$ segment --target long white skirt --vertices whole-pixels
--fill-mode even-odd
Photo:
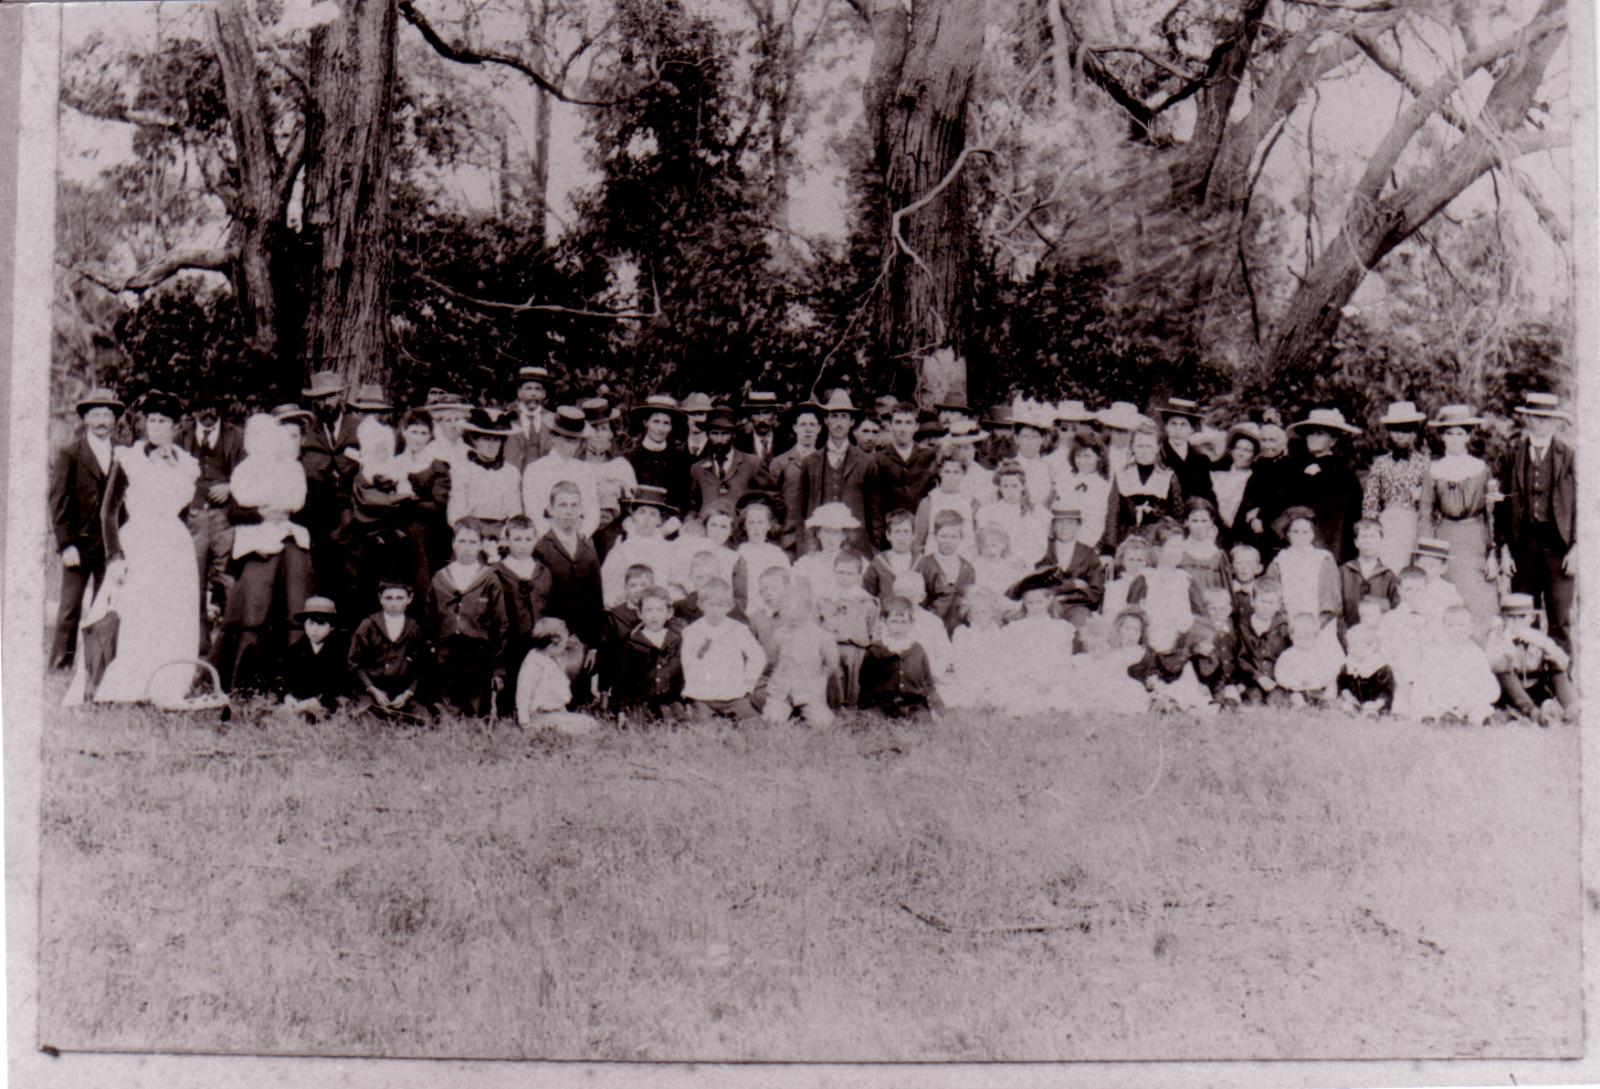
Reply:
[[[178,517],[133,518],[122,528],[121,541],[128,568],[124,583],[116,589],[115,608],[119,618],[116,653],[94,695],[95,702],[131,702],[182,699],[193,681],[192,670],[175,666],[152,678],[160,667],[179,659],[193,659],[199,643],[200,600],[198,571],[193,542],[183,522]]]
[[[1411,555],[1419,535],[1419,513],[1416,509],[1403,506],[1392,506],[1380,512],[1378,519],[1383,531],[1381,557],[1385,565],[1397,574],[1411,563]]]

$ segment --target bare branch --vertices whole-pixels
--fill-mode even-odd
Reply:
[[[1394,11],[1396,6],[1386,0],[1371,0],[1365,3],[1354,0],[1285,0],[1289,3],[1329,11],[1360,13],[1384,13]]]
[[[100,120],[129,124],[146,128],[177,129],[181,127],[180,121],[173,116],[150,110],[129,107],[120,102],[96,103],[85,97],[80,90],[68,82],[62,81],[59,92],[59,102],[82,115]]]
[[[890,220],[891,234],[898,250],[910,258],[923,272],[931,277],[933,273],[926,263],[909,245],[901,231],[901,224],[904,218],[929,204],[946,188],[953,182],[969,158],[974,155],[995,155],[994,149],[987,147],[967,147],[962,150],[948,171],[932,189],[910,204],[893,212]]]
[[[86,268],[80,267],[75,270],[81,277],[114,294],[145,291],[184,271],[203,271],[228,272],[239,256],[237,248],[231,246],[220,249],[200,249],[177,251],[147,265],[122,281],[110,280]]]
[[[652,320],[660,315],[659,309],[652,311],[630,310],[620,311],[577,308],[545,303],[535,303],[531,297],[527,302],[515,303],[486,299],[461,292],[420,271],[414,271],[413,275],[423,282],[437,289],[448,297],[472,306],[488,310],[512,313],[540,312],[566,314],[579,317],[615,320]]]
[[[1113,53],[1131,53],[1139,56],[1179,79],[1187,81],[1202,82],[1206,74],[1187,71],[1178,67],[1153,50],[1134,44],[1098,44],[1085,47],[1087,52],[1097,55]]]

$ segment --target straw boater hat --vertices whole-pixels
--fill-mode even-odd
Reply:
[[[1289,425],[1288,432],[1304,429],[1319,429],[1330,432],[1342,432],[1346,434],[1361,434],[1361,429],[1346,422],[1341,411],[1336,408],[1322,408],[1312,409],[1306,418]]]
[[[1227,433],[1223,449],[1228,451],[1240,437],[1252,441],[1258,453],[1261,445],[1261,432],[1259,426],[1249,421],[1243,421],[1233,425]]]
[[[1525,614],[1538,615],[1541,611],[1535,603],[1533,595],[1526,593],[1514,593],[1506,594],[1500,598],[1500,613],[1507,615],[1516,615]]]
[[[515,427],[508,415],[498,410],[485,408],[475,408],[470,413],[462,429],[464,435],[474,434],[495,437],[508,437],[514,433]]]
[[[632,510],[641,507],[653,507],[659,510],[665,515],[677,515],[679,510],[669,499],[667,490],[663,487],[647,484],[638,486],[628,495],[623,497],[620,502],[624,510]]]
[[[581,409],[588,424],[607,423],[614,423],[622,417],[621,409],[612,405],[606,397],[588,397],[579,401],[577,407]]]
[[[523,382],[535,381],[548,385],[554,384],[555,379],[553,374],[547,367],[539,365],[524,365],[519,368],[516,378],[516,384],[520,386]]]
[[[834,389],[829,395],[827,399],[818,406],[824,416],[835,413],[848,413],[859,418],[864,412],[855,406],[848,392],[843,389]]]
[[[315,421],[315,415],[310,411],[295,403],[284,403],[278,405],[271,410],[271,415],[282,422],[294,421],[303,424]]]
[[[1055,419],[1049,406],[1035,403],[1025,403],[1015,413],[1014,423],[1017,428],[1027,428],[1043,433],[1051,431],[1054,427]]]
[[[432,415],[451,412],[464,413],[470,412],[473,406],[458,394],[449,390],[435,387],[428,391],[423,408]]]
[[[764,412],[775,413],[781,413],[787,406],[782,403],[775,392],[768,390],[751,390],[744,399],[740,407],[740,413],[746,416]]]
[[[1203,418],[1203,411],[1198,403],[1191,399],[1175,397],[1168,397],[1165,402],[1155,408],[1155,412],[1158,417],[1183,416],[1197,421]]]
[[[548,432],[551,436],[580,440],[584,437],[588,423],[583,411],[574,405],[560,405],[555,409],[548,426]]]
[[[1421,412],[1411,400],[1403,400],[1390,403],[1389,407],[1377,422],[1382,427],[1415,427],[1425,422],[1427,418],[1425,413]]]
[[[1026,477],[1026,472],[1020,461],[1014,458],[1004,458],[999,461],[994,470],[994,476],[996,481],[1005,476],[1015,476]]]
[[[859,529],[861,525],[848,506],[841,502],[830,502],[819,505],[806,520],[805,524],[808,529],[834,529],[849,531]]]
[[[938,437],[941,442],[948,445],[976,445],[988,437],[987,432],[980,429],[977,423],[970,419],[957,419]]]
[[[1053,420],[1055,424],[1066,423],[1080,423],[1097,421],[1097,414],[1087,408],[1083,401],[1075,399],[1066,399],[1058,402],[1053,411]]]
[[[313,374],[309,386],[302,390],[302,396],[309,398],[318,398],[332,396],[344,391],[346,385],[336,372],[323,370]]]
[[[645,400],[634,406],[630,412],[630,417],[634,423],[640,426],[653,414],[664,413],[672,420],[675,428],[682,426],[685,422],[684,414],[675,398],[663,392],[650,394]]]
[[[323,596],[312,596],[305,599],[303,606],[293,617],[293,623],[302,624],[308,618],[316,618],[333,625],[337,619],[337,607],[331,599]]]
[[[710,396],[702,392],[691,392],[680,402],[679,407],[686,415],[703,415],[710,412],[714,406],[714,401]]]
[[[1101,425],[1115,430],[1130,431],[1137,429],[1147,418],[1130,401],[1117,401],[1095,414],[1095,418]]]
[[[1080,521],[1084,520],[1084,512],[1079,504],[1062,499],[1058,499],[1051,504],[1050,513],[1052,520],[1065,518],[1070,519],[1076,519]]]
[[[1570,420],[1569,414],[1561,407],[1560,398],[1553,393],[1531,391],[1524,394],[1524,403],[1512,410],[1517,414],[1527,416],[1552,417],[1563,420]]]
[[[1435,558],[1447,561],[1450,555],[1451,547],[1448,541],[1435,538],[1418,538],[1412,552],[1412,559],[1425,558]]]
[[[377,412],[388,412],[391,407],[386,398],[380,385],[373,383],[358,385],[346,402],[346,406],[354,411]]]
[[[90,410],[98,407],[109,408],[119,417],[123,414],[126,408],[125,404],[117,398],[113,390],[107,387],[96,387],[89,390],[85,396],[77,402],[76,409],[77,414],[82,417]]]
[[[1447,405],[1438,409],[1436,416],[1426,424],[1431,429],[1443,429],[1453,427],[1471,428],[1481,426],[1484,422],[1469,405]]]

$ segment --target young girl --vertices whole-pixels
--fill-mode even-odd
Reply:
[[[1006,653],[1000,620],[1004,610],[1002,596],[980,583],[968,588],[962,597],[961,611],[965,621],[951,635],[951,668],[945,686],[945,701],[948,706],[978,709],[996,707],[1005,686],[999,681],[1006,668]]]
[[[1186,536],[1182,566],[1193,582],[1203,590],[1215,588],[1231,588],[1232,572],[1228,555],[1218,544],[1219,527],[1216,507],[1207,499],[1200,496],[1187,500],[1185,523]]]
[[[1143,684],[1150,695],[1152,708],[1162,711],[1192,711],[1204,717],[1214,716],[1218,708],[1211,701],[1211,692],[1198,680],[1193,659],[1206,657],[1206,651],[1215,634],[1208,621],[1197,620],[1179,636],[1170,650],[1162,652],[1147,644],[1143,656],[1128,668],[1128,675]]]
[[[808,584],[814,599],[826,597],[835,584],[834,564],[848,534],[860,528],[860,524],[848,507],[842,501],[821,504],[806,520],[805,530],[815,534],[816,548],[802,555],[793,566],[795,576]]]
[[[527,730],[551,730],[572,734],[590,733],[600,728],[600,722],[588,715],[567,710],[572,696],[569,678],[563,664],[566,646],[570,636],[564,622],[554,616],[539,619],[531,634],[530,647],[519,668],[515,696],[515,708],[518,725]]]
[[[1024,477],[1028,502],[1035,508],[1047,508],[1051,502],[1053,487],[1051,464],[1043,455],[1045,438],[1054,430],[1051,411],[1047,406],[1024,403],[1015,416],[1016,461]]]
[[[1160,520],[1179,517],[1181,513],[1181,489],[1175,473],[1160,462],[1160,436],[1153,423],[1140,424],[1133,436],[1130,447],[1132,460],[1115,474],[1108,504],[1109,539],[1119,545],[1130,534]]]
[[[465,519],[456,525],[453,537],[454,560],[434,575],[431,586],[434,623],[433,641],[437,687],[445,706],[468,716],[483,715],[490,709],[493,693],[503,687],[506,675],[505,651],[508,622],[502,585],[493,569],[482,563],[483,540],[474,519]]]
[[[1164,522],[1157,525],[1154,534],[1157,556],[1156,566],[1145,570],[1136,577],[1128,592],[1128,605],[1141,607],[1147,619],[1147,637],[1150,648],[1160,655],[1173,650],[1180,636],[1189,628],[1195,616],[1203,610],[1198,588],[1181,565],[1185,554],[1184,532],[1174,523]]]
[[[669,581],[677,567],[679,544],[661,535],[663,518],[677,514],[676,508],[667,501],[667,489],[650,485],[641,485],[632,496],[623,498],[624,510],[628,512],[626,536],[609,551],[601,568],[602,591],[606,608],[621,604],[625,594],[625,575],[628,568],[636,564],[643,564],[651,568],[659,585],[670,592],[674,600],[685,593],[681,586],[675,587]]]
[[[921,500],[916,513],[914,542],[917,551],[924,554],[934,551],[934,523],[939,516],[947,512],[957,516],[962,526],[963,538],[970,540],[974,507],[971,496],[963,487],[967,466],[966,462],[954,454],[945,454],[937,463],[938,486]]]
[[[797,709],[809,726],[828,726],[835,720],[827,702],[828,680],[838,673],[840,664],[836,642],[818,621],[818,607],[809,585],[804,579],[795,578],[780,604],[778,623],[774,629],[769,657],[772,667],[767,683],[763,718],[777,725],[788,721]]]
[[[1318,616],[1322,624],[1332,621],[1342,612],[1342,596],[1336,560],[1331,553],[1317,546],[1315,513],[1308,507],[1298,506],[1285,511],[1288,546],[1274,557],[1267,570],[1267,577],[1279,583],[1282,588],[1284,610],[1289,617],[1308,612]]]
[[[715,564],[715,577],[732,584],[739,554],[731,543],[735,522],[734,509],[716,501],[706,509],[703,525],[703,535],[694,536],[681,531],[677,540],[675,563],[669,584],[687,589],[691,585],[690,568],[698,557],[705,555],[711,556]]]
[[[736,549],[737,556],[732,581],[736,606],[748,611],[752,596],[757,592],[756,583],[763,572],[776,566],[788,570],[791,561],[787,553],[769,538],[780,521],[778,514],[780,500],[763,492],[751,491],[739,500],[739,528],[742,539]]]
[[[1005,666],[1001,672],[1001,710],[1014,715],[1048,714],[1073,705],[1074,685],[1072,654],[1076,633],[1071,623],[1054,615],[1055,572],[1047,570],[1030,573],[1011,588],[1007,596],[1021,604],[1021,614],[1005,626],[1003,645]]]
[[[1436,619],[1443,616],[1448,609],[1465,604],[1458,587],[1446,577],[1452,548],[1448,541],[1432,538],[1419,538],[1413,554],[1413,564],[1422,570],[1426,577],[1425,587],[1418,601],[1418,607],[1426,615]]]
[[[1076,506],[1084,512],[1084,521],[1079,531],[1081,542],[1098,552],[1105,540],[1110,500],[1111,484],[1107,474],[1104,448],[1095,436],[1079,432],[1066,446],[1063,457],[1056,462],[1053,480],[1055,502]]]
[[[860,670],[860,705],[892,717],[898,717],[923,711],[941,712],[943,707],[934,673],[924,648],[912,637],[914,605],[903,597],[890,596],[883,605],[879,636],[866,650]]]
[[[1050,535],[1048,509],[1030,502],[1027,492],[1026,477],[1020,464],[1013,459],[1001,463],[994,476],[999,498],[978,508],[974,520],[978,530],[991,525],[1002,529],[1008,534],[1012,555],[1031,567],[1043,558]]]
[[[1009,539],[1004,529],[994,525],[988,525],[978,529],[977,554],[971,561],[974,572],[974,588],[982,587],[1003,598],[1006,591],[1028,572],[1028,566],[1016,561],[1010,554]]]
[[[926,608],[938,616],[945,625],[947,633],[953,630],[957,622],[956,607],[960,594],[975,581],[976,573],[972,564],[960,554],[967,525],[955,512],[942,511],[935,517],[933,534],[934,550],[920,559],[914,570],[921,577],[927,593]]]
[[[886,521],[886,536],[890,548],[875,555],[869,564],[863,580],[868,592],[881,599],[890,593],[896,577],[914,570],[920,556],[915,550],[915,516],[907,510],[895,510],[888,515]]]
[[[1083,653],[1075,659],[1076,674],[1080,679],[1076,706],[1080,713],[1136,715],[1148,710],[1150,698],[1144,686],[1130,675],[1128,668],[1143,658],[1143,616],[1136,610],[1129,614],[1130,648],[1124,649],[1120,644],[1116,628],[1110,620],[1097,616],[1088,617],[1078,631]]]
[[[1129,606],[1128,595],[1134,583],[1150,565],[1152,557],[1151,543],[1143,537],[1135,535],[1127,538],[1116,550],[1114,561],[1118,576],[1106,583],[1100,612],[1103,617],[1114,620]]]

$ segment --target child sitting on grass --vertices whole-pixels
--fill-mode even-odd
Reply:
[[[1237,680],[1243,702],[1254,704],[1266,702],[1279,703],[1286,699],[1279,691],[1275,675],[1277,662],[1290,643],[1288,620],[1281,607],[1282,597],[1281,586],[1274,580],[1261,579],[1255,586],[1250,613],[1237,624],[1238,650]]]
[[[1207,688],[1220,706],[1237,706],[1242,698],[1239,686],[1235,682],[1238,660],[1238,641],[1233,614],[1233,596],[1227,586],[1214,586],[1203,590],[1202,597],[1205,613],[1203,617],[1207,627],[1195,644],[1192,660],[1197,677]]]
[[[839,657],[835,639],[818,621],[817,603],[805,579],[796,578],[785,593],[772,636],[772,669],[768,677],[763,717],[773,724],[786,723],[798,709],[806,724],[819,727],[831,725],[835,717],[827,703],[828,681],[839,672]]]
[[[1425,611],[1427,592],[1427,575],[1420,567],[1408,566],[1399,573],[1400,600],[1398,604],[1378,620],[1383,657],[1394,673],[1395,693],[1392,712],[1402,717],[1421,717],[1412,713],[1414,702],[1412,691],[1414,684],[1427,667],[1424,656],[1426,647],[1436,634],[1439,619]]]
[[[566,645],[570,636],[564,621],[554,617],[546,617],[537,621],[531,633],[531,645],[519,668],[515,694],[515,712],[518,725],[526,730],[552,730],[571,734],[590,733],[600,728],[601,723],[591,716],[567,710],[572,698],[570,683],[564,664]]]
[[[1283,608],[1291,617],[1304,612],[1313,613],[1322,624],[1334,620],[1342,611],[1339,574],[1333,554],[1317,546],[1315,513],[1309,508],[1297,505],[1286,512],[1287,523],[1285,534],[1289,545],[1277,554],[1268,567],[1266,577],[1277,581],[1282,588]]]
[[[739,500],[740,530],[743,539],[737,547],[737,557],[732,580],[736,605],[748,613],[757,590],[756,582],[764,571],[775,567],[787,570],[791,562],[787,553],[769,538],[778,522],[776,510],[779,501],[763,492],[751,491]]]
[[[1283,651],[1276,664],[1274,679],[1281,690],[1287,693],[1292,706],[1325,706],[1335,698],[1335,688],[1344,655],[1338,642],[1334,622],[1324,624],[1318,615],[1310,612],[1299,612],[1290,618],[1291,645]]]
[[[1128,605],[1140,607],[1147,620],[1147,636],[1150,647],[1160,655],[1172,650],[1203,607],[1200,603],[1199,590],[1182,566],[1186,547],[1184,533],[1176,523],[1164,519],[1154,529],[1157,563],[1139,574],[1128,589]]]
[[[997,706],[1004,686],[998,682],[1006,667],[1005,637],[1000,622],[1004,607],[1002,597],[983,585],[974,585],[964,593],[961,609],[964,621],[951,636],[951,669],[942,687],[947,707],[990,708]]]
[[[624,575],[624,601],[606,610],[596,657],[596,671],[600,692],[608,695],[615,686],[620,668],[622,648],[641,621],[639,606],[645,591],[655,585],[654,571],[647,565],[642,563],[629,565]]]
[[[747,625],[728,615],[734,604],[731,586],[719,577],[708,581],[699,591],[700,616],[682,631],[683,698],[689,702],[689,711],[695,718],[729,717],[741,720],[757,715],[750,698],[767,666],[767,655]]]
[[[1360,623],[1360,609],[1362,601],[1368,598],[1381,598],[1391,607],[1399,602],[1399,578],[1382,562],[1383,534],[1381,523],[1375,519],[1364,518],[1355,523],[1354,534],[1357,557],[1340,566],[1339,573],[1341,588],[1342,626],[1348,628]]]
[[[935,515],[933,521],[933,549],[918,562],[913,570],[921,576],[927,595],[921,605],[939,617],[949,634],[958,623],[957,607],[960,596],[975,581],[976,573],[970,561],[960,555],[968,523],[957,512],[945,510]]]
[[[1190,711],[1205,717],[1213,716],[1217,709],[1208,690],[1198,678],[1193,662],[1215,637],[1209,622],[1197,619],[1179,635],[1171,648],[1163,651],[1147,644],[1143,656],[1127,668],[1128,676],[1143,684],[1149,694],[1151,709],[1164,712]]]
[[[1577,704],[1577,694],[1568,675],[1570,657],[1554,640],[1533,625],[1539,611],[1530,594],[1512,593],[1501,600],[1501,625],[1492,634],[1486,647],[1503,696],[1502,702],[1527,718],[1546,726],[1562,720],[1573,720]]]
[[[379,590],[380,611],[364,618],[352,636],[348,653],[348,668],[357,690],[353,711],[371,710],[383,718],[402,717],[416,720],[419,709],[418,690],[424,679],[424,669],[433,659],[421,625],[406,614],[413,597],[410,587],[402,581],[383,581]]]
[[[1424,720],[1436,719],[1482,725],[1492,716],[1494,703],[1500,694],[1500,686],[1486,652],[1474,639],[1474,620],[1466,606],[1453,606],[1446,609],[1440,621],[1432,625],[1427,642],[1420,648],[1414,663],[1415,667],[1395,703],[1396,713]]]
[[[1149,709],[1150,696],[1144,685],[1129,673],[1129,667],[1144,658],[1144,619],[1138,610],[1127,611],[1125,632],[1129,645],[1122,647],[1116,624],[1101,616],[1090,617],[1079,629],[1078,636],[1083,648],[1081,658],[1075,662],[1077,676],[1080,680],[1075,708],[1080,713],[1140,715]]]
[[[1442,618],[1449,609],[1464,605],[1459,589],[1445,577],[1448,566],[1450,551],[1449,541],[1420,537],[1413,552],[1412,563],[1424,573],[1426,580],[1423,591],[1414,604],[1422,614],[1435,620]]]
[[[616,677],[611,688],[613,708],[621,715],[632,715],[649,719],[676,718],[683,692],[682,639],[680,632],[669,624],[673,617],[671,599],[667,591],[659,586],[650,586],[642,592],[638,609],[641,619],[621,648]]]
[[[880,635],[866,651],[860,670],[860,706],[895,718],[925,711],[939,712],[943,708],[934,674],[925,650],[912,636],[914,605],[904,597],[891,596],[883,605]]]
[[[889,548],[876,554],[869,563],[863,581],[867,591],[880,600],[891,594],[895,578],[913,570],[921,557],[913,548],[915,533],[915,517],[910,511],[896,510],[887,515],[885,531]]]
[[[834,564],[848,534],[860,528],[860,522],[843,502],[830,502],[818,506],[805,521],[805,531],[814,533],[816,547],[799,558],[793,566],[794,575],[807,583],[814,599],[826,598],[836,584]]]
[[[1079,628],[1100,607],[1105,593],[1104,567],[1098,554],[1080,540],[1084,514],[1080,508],[1067,504],[1057,504],[1051,510],[1051,540],[1038,567],[1055,569],[1055,613]]]
[[[1152,551],[1149,541],[1140,534],[1131,534],[1116,548],[1114,562],[1118,575],[1105,584],[1100,611],[1102,616],[1116,623],[1117,618],[1129,607],[1128,596],[1132,586],[1151,563]]]
[[[1217,510],[1213,503],[1204,497],[1196,496],[1187,500],[1185,507],[1185,540],[1184,555],[1181,565],[1201,591],[1212,588],[1230,588],[1232,580],[1232,571],[1228,554],[1217,544],[1219,531]]]
[[[1052,713],[1073,705],[1077,686],[1072,657],[1077,632],[1071,623],[1054,615],[1055,575],[1053,569],[1032,572],[1011,587],[1007,595],[1021,606],[1021,614],[1005,625],[1001,642],[1004,654],[996,679],[1001,711],[1021,716]]]
[[[1008,536],[1004,529],[995,525],[984,525],[977,530],[977,554],[971,561],[974,571],[974,584],[967,590],[980,587],[1003,597],[1007,589],[1028,572],[1027,566],[1016,561],[1011,555]]]
[[[1231,548],[1229,554],[1232,571],[1232,578],[1230,588],[1233,599],[1233,613],[1236,621],[1241,621],[1252,613],[1255,588],[1263,570],[1260,551],[1253,545],[1240,542]]]
[[[495,693],[505,684],[507,616],[501,583],[493,569],[481,563],[482,541],[475,519],[467,518],[455,526],[452,541],[454,560],[435,574],[431,586],[434,625],[433,640],[437,688],[443,704],[460,714],[471,716],[483,715],[491,709]]]
[[[865,566],[860,553],[847,549],[839,552],[835,559],[835,584],[826,596],[819,598],[818,605],[823,625],[837,640],[841,663],[838,686],[832,702],[837,706],[856,707],[859,697],[859,681],[861,664],[868,648],[874,640],[880,604],[861,584]]]
[[[285,654],[281,673],[282,709],[319,721],[336,708],[341,698],[347,695],[349,680],[348,646],[334,635],[338,608],[330,598],[314,596],[309,598],[294,619],[302,628],[305,637],[290,644]]]
[[[913,610],[912,638],[921,645],[928,656],[937,680],[944,681],[952,667],[950,637],[942,619],[930,610],[921,606],[926,594],[922,576],[914,571],[897,577],[891,595],[903,597],[912,602]]]
[[[1364,622],[1351,626],[1346,635],[1348,650],[1337,680],[1339,705],[1348,713],[1374,717],[1388,713],[1393,705],[1395,690],[1394,672],[1385,660],[1381,636],[1375,624]]]

